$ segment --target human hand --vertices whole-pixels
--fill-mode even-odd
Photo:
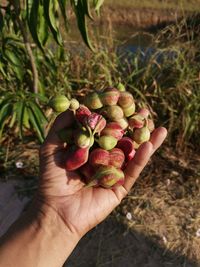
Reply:
[[[137,151],[134,159],[130,161],[124,171],[125,175],[125,182],[123,186],[118,186],[112,189],[105,189],[101,187],[96,188],[92,187],[88,188],[84,187],[84,183],[77,172],[67,172],[63,165],[66,153],[66,149],[63,144],[59,139],[56,132],[65,127],[70,127],[73,121],[73,116],[71,112],[67,111],[59,115],[55,121],[45,141],[40,150],[40,179],[39,190],[37,195],[44,213],[46,212],[46,207],[52,209],[61,219],[61,221],[71,233],[75,234],[79,239],[87,232],[107,217],[128,193],[151,156],[160,146],[164,140],[167,134],[166,128],[161,127],[156,129],[152,134],[150,141],[143,144],[140,147]]]

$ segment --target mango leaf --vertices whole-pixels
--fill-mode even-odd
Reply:
[[[89,0],[82,0],[82,4],[84,9],[85,14],[91,19],[93,20],[93,17],[91,13]]]
[[[26,105],[24,108],[23,119],[23,126],[28,129],[30,129],[29,116],[28,110]]]
[[[82,0],[78,0],[77,5],[75,4],[74,0],[71,0],[71,4],[74,10],[77,20],[78,27],[83,39],[85,43],[93,52],[95,51],[94,48],[91,43],[88,35],[88,31],[86,21]]]
[[[57,0],[47,0],[45,1],[44,2],[44,8],[46,20],[51,31],[55,40],[59,45],[63,45],[62,37],[61,36],[60,32],[58,28],[59,21],[58,19]]]
[[[48,122],[48,121],[45,115],[40,107],[37,103],[33,101],[29,101],[29,104],[34,113],[36,118],[37,118],[37,120],[40,124],[41,125],[43,126],[43,124]]]
[[[0,138],[1,140],[3,130],[8,119],[12,112],[12,105],[9,103],[7,103],[1,107],[0,114]]]
[[[34,114],[33,110],[32,110],[29,106],[27,110],[28,110],[29,117],[31,124],[36,132],[41,143],[44,141],[44,136],[43,131],[40,126]]]
[[[40,2],[38,9],[37,25],[37,29],[38,39],[42,47],[45,45],[48,39],[48,28],[45,18],[44,11],[44,7]]]
[[[8,61],[12,64],[16,66],[20,66],[21,68],[21,61],[16,52],[15,50],[15,52],[8,49],[5,49],[4,52],[4,54]]]
[[[99,14],[100,7],[103,5],[104,1],[105,0],[95,0],[94,3],[95,9]]]
[[[16,113],[16,118],[18,123],[19,129],[19,134],[20,138],[23,138],[23,121],[24,111],[25,105],[24,101],[20,101],[14,104],[14,110]]]
[[[38,35],[37,28],[38,30],[38,16],[40,0],[27,0],[26,4],[27,8],[27,19],[29,30],[34,41],[43,52],[43,47],[42,43],[39,38]]]
[[[4,26],[4,19],[1,9],[0,10],[0,35],[2,33]]]
[[[67,15],[66,12],[66,7],[68,0],[58,0],[59,5],[60,7],[61,13],[63,17],[64,21],[64,24],[67,31],[69,26]]]

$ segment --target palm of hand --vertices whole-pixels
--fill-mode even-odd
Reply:
[[[80,176],[75,172],[68,172],[61,166],[64,159],[65,151],[62,143],[58,139],[56,131],[66,126],[70,126],[70,122],[71,118],[70,114],[65,112],[61,114],[55,122],[40,152],[40,179],[41,177],[39,191],[44,201],[56,211],[70,230],[82,236],[88,231],[104,219],[120,202],[126,195],[149,159],[154,150],[160,146],[166,136],[166,130],[163,128],[156,130],[152,137],[151,141],[141,146],[136,155],[133,161],[129,163],[125,171],[125,182],[124,186],[119,186],[113,189],[105,189],[100,187],[96,188],[85,188]],[[63,125],[64,119],[65,121],[65,125]]]

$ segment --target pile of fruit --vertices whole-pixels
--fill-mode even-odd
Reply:
[[[64,128],[58,132],[59,138],[66,143],[66,158],[65,167],[67,171],[78,171],[83,178],[87,186],[101,186],[105,188],[111,188],[117,185],[122,185],[124,182],[124,169],[129,161],[133,159],[135,152],[141,144],[149,140],[151,132],[154,130],[154,124],[150,116],[149,109],[143,108],[136,112],[136,108],[134,99],[131,93],[127,91],[109,87],[99,93],[95,92],[90,93],[85,97],[84,104],[81,104],[75,99],[68,100],[64,95],[58,96],[51,100],[50,105],[57,112],[62,112],[68,109],[72,110],[74,115],[74,122],[71,128]]]

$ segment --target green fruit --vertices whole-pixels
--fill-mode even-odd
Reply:
[[[137,144],[141,144],[148,141],[150,138],[150,133],[149,129],[145,126],[142,128],[136,129],[133,134],[133,139]]]
[[[135,113],[135,104],[133,101],[132,105],[126,108],[123,108],[124,115],[125,117],[129,117]]]
[[[117,89],[122,92],[122,91],[126,91],[126,90],[125,86],[121,83],[120,82],[117,86]]]
[[[95,109],[93,110],[103,107],[102,100],[101,102],[100,95],[98,93],[94,92],[89,94],[88,94],[85,99],[85,105],[90,109]]]
[[[112,136],[105,136],[107,135],[103,136],[100,137],[98,142],[100,147],[106,150],[110,150],[114,148],[117,144],[118,140]]]
[[[69,108],[72,110],[77,110],[78,109],[80,105],[79,106],[79,101],[77,99],[73,98],[70,100],[70,104]]]
[[[57,112],[62,112],[66,111],[69,107],[70,106],[70,102],[67,97],[63,95],[60,95],[55,97],[49,102],[50,108],[51,106],[53,110]]]

